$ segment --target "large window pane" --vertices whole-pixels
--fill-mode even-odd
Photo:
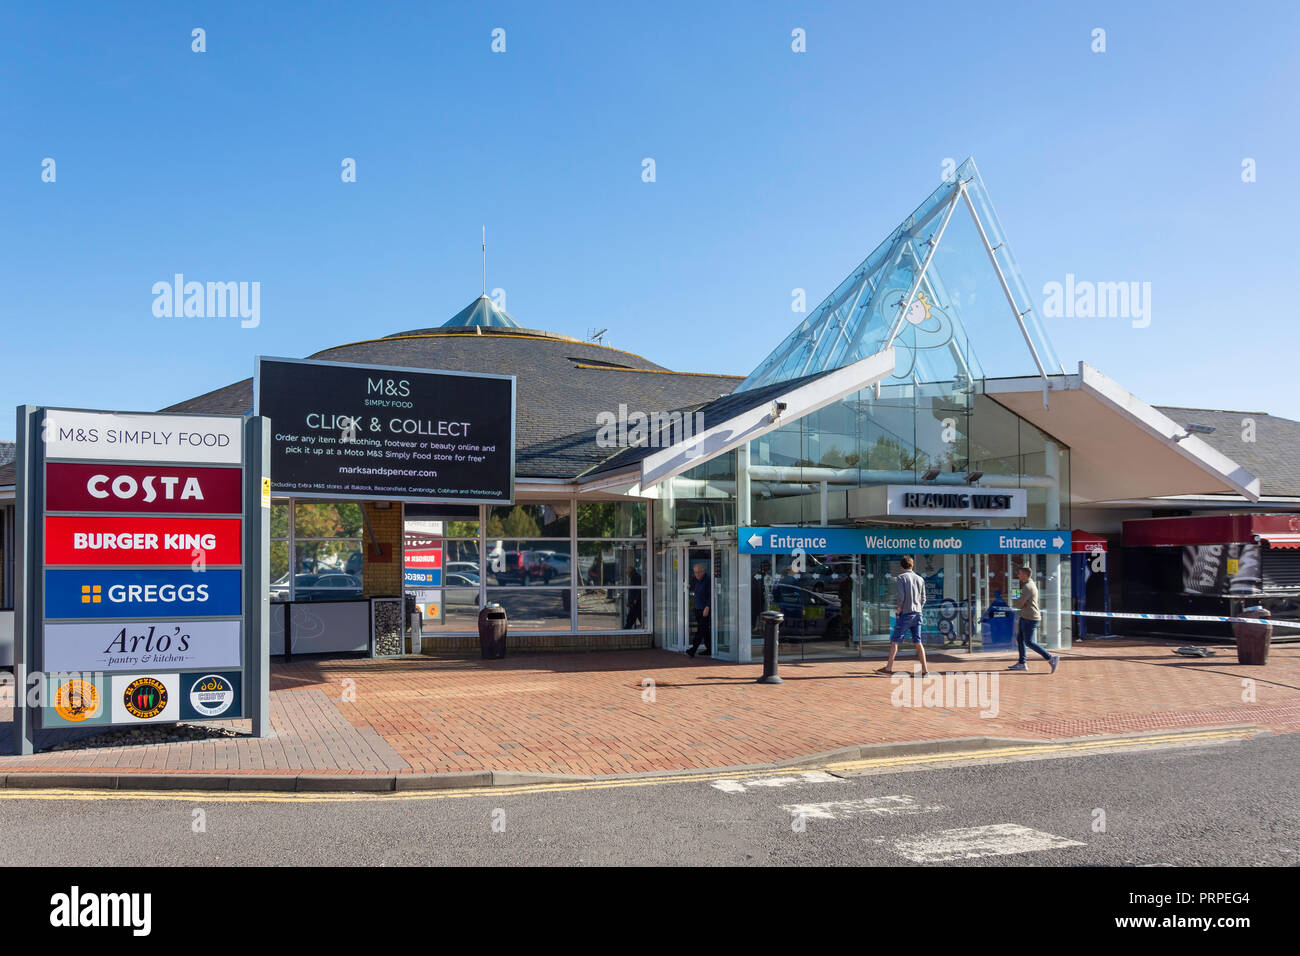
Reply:
[[[270,533],[271,538],[287,538],[289,534],[289,504],[284,501],[273,501],[271,510]]]
[[[323,503],[300,503],[296,505],[294,534],[297,539],[360,537],[364,526],[361,504],[351,502]]]
[[[494,602],[501,604],[507,614],[509,631],[522,630],[566,631],[570,629],[572,590],[568,588],[551,588],[535,587],[526,589],[512,588],[489,588],[487,594],[489,603]]]
[[[539,504],[518,504],[511,506],[498,506],[490,509],[486,533],[487,538],[569,537],[571,533],[571,505],[567,502]]]
[[[297,541],[295,548],[294,601],[356,600],[362,598],[362,545],[360,539],[346,540],[331,541]]]
[[[475,584],[481,574],[482,566],[478,540],[443,540],[443,563],[444,577],[454,574],[459,574],[474,578]]]
[[[479,593],[477,589],[445,588],[434,590],[407,591],[408,595],[413,596],[421,615],[422,634],[429,635],[460,631],[472,631],[476,630],[479,607]]]
[[[269,561],[270,601],[289,601],[289,546],[287,541],[274,541],[270,542]]]
[[[591,502],[578,505],[577,532],[579,537],[594,538],[644,537],[646,533],[646,505],[642,502]]]
[[[645,546],[641,542],[625,541],[579,541],[578,546],[578,570],[580,577],[579,584],[593,586],[639,586],[644,584]]]
[[[504,539],[488,542],[487,567],[488,583],[505,586],[521,586],[561,584],[571,583],[572,574],[570,542],[566,540],[526,540]]]
[[[578,630],[639,630],[645,627],[644,612],[645,588],[585,589],[578,590]]]

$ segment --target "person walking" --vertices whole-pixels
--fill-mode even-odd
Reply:
[[[641,588],[643,580],[638,568],[633,567],[629,570],[628,581],[630,588],[628,592],[627,607],[624,629],[629,630],[642,625],[643,612],[642,607],[642,593]]]
[[[925,580],[913,571],[913,559],[905,555],[900,562],[901,572],[895,579],[898,598],[898,603],[895,624],[891,633],[889,657],[885,667],[876,669],[875,673],[888,675],[893,674],[893,666],[898,649],[905,635],[910,632],[921,668],[921,677],[929,674],[922,639],[922,615],[925,599]]]
[[[692,582],[692,605],[695,624],[695,632],[688,653],[693,659],[702,643],[707,653],[711,654],[710,626],[711,582],[707,576],[704,564],[698,563],[693,568],[694,578]]]
[[[1038,600],[1038,589],[1032,578],[1030,568],[1021,565],[1016,572],[1021,587],[1020,596],[1012,602],[1019,613],[1016,632],[1019,655],[1019,661],[1007,669],[1014,671],[1027,671],[1026,648],[1032,649],[1049,663],[1052,673],[1056,672],[1059,662],[1059,657],[1051,654],[1033,639],[1041,618]]]

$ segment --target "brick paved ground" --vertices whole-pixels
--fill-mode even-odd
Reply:
[[[496,661],[427,658],[298,662],[273,667],[272,720],[275,737],[265,740],[219,740],[0,757],[0,770],[299,773],[419,773],[484,770],[603,774],[745,765],[810,755],[850,745],[974,736],[1038,739],[1247,723],[1282,732],[1300,732],[1300,645],[1275,645],[1267,668],[1238,666],[1233,648],[1216,648],[1216,658],[1177,658],[1169,645],[1124,640],[1082,645],[1069,652],[1057,675],[1049,677],[1044,662],[1032,662],[1030,674],[1004,673],[1008,659],[989,656],[935,664],[934,671],[998,673],[997,716],[981,718],[977,707],[899,707],[890,701],[902,692],[890,679],[870,675],[879,660],[782,664],[783,686],[756,686],[760,665],[724,664],[657,651],[527,655]],[[1245,700],[1243,678],[1252,678],[1255,700]],[[653,701],[647,700],[646,681],[653,680]]]

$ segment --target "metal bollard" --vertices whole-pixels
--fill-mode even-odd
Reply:
[[[780,684],[784,682],[778,673],[779,627],[784,618],[783,613],[776,611],[765,611],[760,616],[764,630],[764,671],[762,676],[755,682],[763,684]]]

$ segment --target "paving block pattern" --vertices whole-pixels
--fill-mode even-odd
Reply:
[[[1253,724],[1279,732],[1300,732],[1300,645],[1274,645],[1268,667],[1240,667],[1230,646],[1205,659],[1176,657],[1168,644],[1129,640],[1085,643],[1067,652],[1057,675],[1033,660],[1028,673],[1005,672],[1009,657],[983,656],[931,664],[934,675],[951,674],[949,679],[888,678],[872,674],[879,661],[829,661],[782,665],[783,686],[757,685],[761,664],[729,664],[654,650],[516,655],[500,661],[420,657],[383,660],[298,661],[273,667],[272,738],[153,744],[0,758],[0,774],[19,770],[220,773],[406,774],[485,770],[599,775],[763,764],[863,744],[988,736],[1038,740],[1231,724]],[[958,679],[971,691],[966,701],[954,697]]]

